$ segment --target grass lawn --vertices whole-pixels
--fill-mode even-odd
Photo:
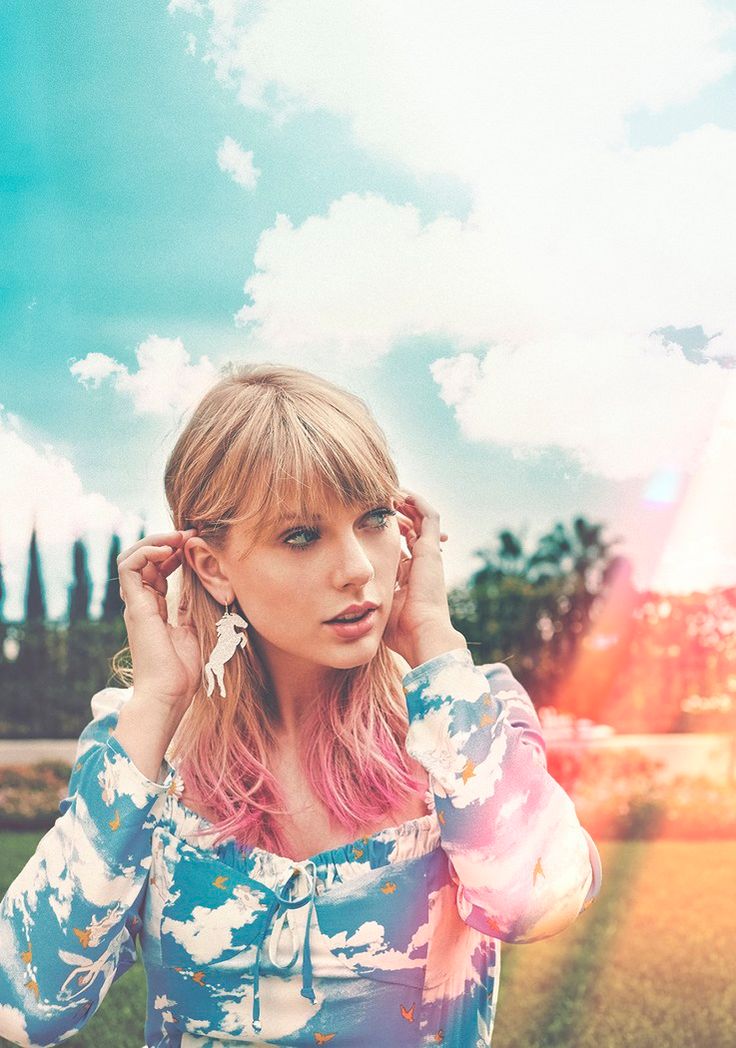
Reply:
[[[653,842],[604,842],[600,847],[604,870],[604,888],[598,901],[569,930],[550,940],[534,944],[503,947],[503,971],[493,1048],[734,1048],[736,1044],[736,981],[733,976],[736,938],[736,842]],[[81,1034],[62,1042],[70,1048],[142,1048],[145,981],[140,962],[112,987],[100,1009]],[[0,895],[34,851],[39,834],[4,833],[0,835]]]

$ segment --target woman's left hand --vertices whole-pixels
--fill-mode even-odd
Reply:
[[[399,515],[399,527],[406,540],[411,556],[402,555],[392,609],[384,636],[385,644],[400,655],[413,667],[433,656],[430,652],[437,646],[446,650],[465,644],[464,638],[453,627],[450,618],[440,543],[446,541],[448,536],[440,530],[439,513],[422,496],[405,490],[405,499],[396,501],[395,506]]]

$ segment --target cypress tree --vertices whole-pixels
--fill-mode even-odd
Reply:
[[[46,619],[46,612],[43,581],[42,582],[41,566],[35,525],[34,523],[29,550],[29,562],[26,593],[26,622],[44,623]]]
[[[107,578],[105,593],[103,601],[102,616],[103,621],[110,622],[117,620],[122,614],[124,603],[120,600],[117,558],[121,551],[121,540],[117,534],[113,534],[109,552],[106,578]]]
[[[80,621],[85,621],[89,619],[89,606],[91,594],[91,580],[87,566],[87,552],[83,539],[79,538],[74,542],[73,551],[73,582],[69,589],[69,597],[68,616],[70,624]]]

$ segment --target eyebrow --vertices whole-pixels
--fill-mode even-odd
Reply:
[[[296,523],[311,523],[323,520],[321,514],[298,516],[295,514],[279,518],[278,527],[287,527]],[[359,516],[370,510],[370,504],[367,507],[359,511],[358,516]]]
[[[313,515],[298,516],[294,514],[284,516],[280,516],[275,520],[274,525],[277,530],[284,529],[298,523],[304,524],[315,523],[323,519],[319,514]]]

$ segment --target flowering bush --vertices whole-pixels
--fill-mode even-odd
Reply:
[[[547,754],[549,771],[572,798],[581,823],[594,837],[619,839],[652,837],[675,839],[736,839],[736,782],[722,783],[707,778],[682,775],[668,779],[661,775],[662,764],[635,750],[573,752],[553,749]]]
[[[34,764],[0,767],[0,829],[49,829],[59,815],[59,802],[67,795],[71,766],[64,761],[48,760]]]
[[[736,783],[724,784],[705,778],[682,776],[667,781],[660,776],[661,764],[634,750],[573,753],[563,750],[549,749],[548,770],[573,799],[580,822],[597,839],[625,839],[650,837],[693,840],[716,839],[736,839]],[[67,762],[49,760],[30,765],[0,767],[0,829],[49,829],[59,815],[59,803],[67,794],[71,768]]]

